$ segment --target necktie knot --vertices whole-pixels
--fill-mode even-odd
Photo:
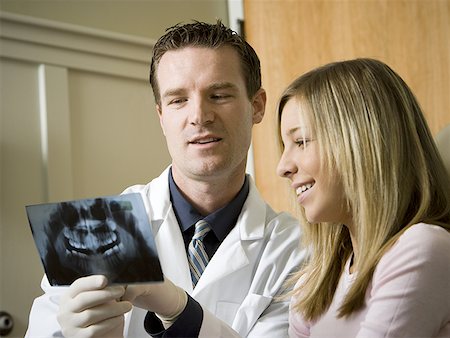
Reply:
[[[203,220],[199,220],[195,225],[195,231],[194,233],[193,240],[203,240],[204,238],[211,229],[209,225],[206,221]]]

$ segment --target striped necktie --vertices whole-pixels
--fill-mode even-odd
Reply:
[[[211,229],[207,222],[200,220],[195,225],[195,232],[193,237],[189,245],[188,250],[188,257],[191,274],[192,283],[193,283],[194,288],[197,283],[205,268],[209,261],[209,259],[204,247],[203,240],[206,235]]]

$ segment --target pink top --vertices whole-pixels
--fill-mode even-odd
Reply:
[[[345,319],[336,317],[339,306],[342,302],[344,296],[354,280],[356,274],[349,274],[349,260],[339,283],[331,305],[327,312],[314,322],[306,322],[301,315],[290,310],[290,318],[289,337],[343,337],[347,338],[356,337],[360,338],[391,337],[445,337],[450,338],[450,233],[438,226],[421,223],[411,227],[402,235],[394,246],[383,256],[375,270],[372,281],[369,285],[366,295],[366,306],[360,311],[355,313],[349,318]]]

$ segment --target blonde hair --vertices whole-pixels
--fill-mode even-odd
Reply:
[[[278,106],[279,122],[285,103],[294,98],[306,109],[320,149],[321,163],[329,172],[337,173],[342,182],[349,209],[353,216],[359,248],[360,257],[355,264],[357,277],[339,310],[339,317],[348,316],[364,306],[365,294],[377,264],[385,252],[409,226],[421,222],[436,224],[450,230],[450,180],[417,100],[405,82],[387,64],[371,59],[357,59],[348,61],[332,63],[311,71],[296,79],[283,93]],[[302,313],[307,320],[315,320],[326,311],[331,303],[342,271],[353,250],[348,229],[342,224],[308,224],[303,213],[301,219],[304,229],[304,245],[311,248],[311,255],[307,263],[289,281],[291,286],[302,278],[301,287],[294,289],[291,294],[297,299],[293,310]]]

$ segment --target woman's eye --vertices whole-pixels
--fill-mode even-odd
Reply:
[[[299,147],[303,148],[306,147],[306,146],[309,141],[310,140],[304,139],[297,139],[295,142],[295,144]]]

